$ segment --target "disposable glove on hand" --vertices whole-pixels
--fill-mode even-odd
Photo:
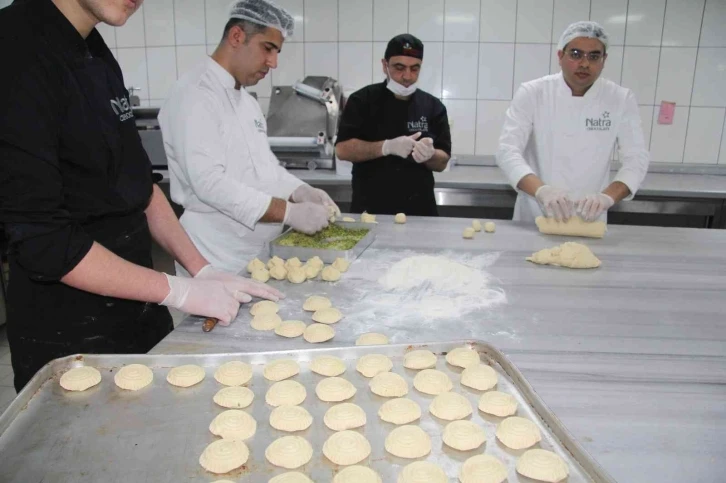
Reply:
[[[416,143],[412,153],[414,160],[418,163],[423,163],[431,159],[435,153],[435,149],[431,138],[424,138]]]
[[[165,274],[171,291],[160,304],[178,309],[186,313],[200,316],[217,318],[221,325],[228,325],[237,315],[239,308],[240,302],[249,302],[252,298],[245,293],[229,288],[223,282],[215,280],[202,280],[183,277],[172,276]]]
[[[559,221],[564,221],[570,218],[574,213],[574,204],[570,199],[568,193],[564,190],[547,185],[544,185],[537,189],[535,196],[541,206],[547,217],[553,217]]]
[[[309,202],[333,208],[335,216],[340,216],[341,214],[339,207],[326,192],[320,189],[314,188],[306,184],[302,184],[293,192],[291,197],[292,201],[296,203]]]
[[[227,288],[231,290],[240,292],[252,296],[271,300],[276,302],[281,299],[285,298],[284,294],[275,288],[262,283],[213,268],[211,264],[207,264],[197,273],[194,278],[200,280],[215,280],[224,283]]]
[[[317,233],[329,225],[329,215],[327,207],[317,204],[309,202],[301,203],[287,203],[286,211],[283,223],[289,225],[297,231],[310,235]]]
[[[402,136],[389,140],[384,141],[382,148],[382,156],[395,155],[406,159],[412,152],[416,144],[416,142],[422,134],[419,132],[410,136]]]
[[[614,199],[608,195],[603,193],[597,193],[588,195],[577,201],[575,207],[576,211],[584,220],[589,222],[597,220],[600,216],[614,205]]]

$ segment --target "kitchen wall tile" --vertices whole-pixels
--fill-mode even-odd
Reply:
[[[550,44],[517,44],[515,48],[513,94],[523,82],[529,81],[549,74],[551,48]]]
[[[208,55],[212,55],[218,46],[217,44],[209,44],[207,45],[206,46],[206,50]]]
[[[661,43],[665,11],[666,0],[629,0],[628,7],[625,42],[627,46],[659,46]]]
[[[337,0],[305,0],[304,6],[305,18],[305,41],[338,41],[338,4]]]
[[[517,12],[517,2],[510,0],[481,0],[480,27],[480,42],[515,42],[515,28]]]
[[[698,46],[705,1],[703,0],[668,0],[666,7],[662,46]]]
[[[707,0],[706,2],[700,39],[700,47],[726,47],[726,30],[723,25],[726,25],[726,2],[723,0]]]
[[[669,125],[657,124],[658,112],[658,108],[655,108],[653,114],[651,144],[651,160],[655,162],[682,163],[689,112],[689,108],[677,108],[674,118],[673,124]]]
[[[144,4],[144,24],[145,30],[146,46],[171,46],[175,45],[174,11],[173,0],[147,0]]]
[[[291,85],[295,82],[304,78],[305,74],[305,45],[302,43],[285,44],[278,58],[278,67],[272,71],[272,86],[280,86]]]
[[[466,100],[444,100],[443,102],[446,107],[449,120],[451,126],[452,148],[452,154],[467,155],[472,155],[475,153],[476,131],[476,103]]]
[[[304,0],[276,0],[275,3],[287,10],[294,19],[294,30],[293,35],[285,40],[286,43],[303,42],[305,38],[306,29],[305,26],[305,13]]]
[[[625,47],[622,75],[622,85],[634,91],[637,101],[641,104],[655,105],[655,100],[656,80],[658,67],[659,47],[629,47]]]
[[[516,42],[541,43],[546,43],[549,45],[552,34],[553,4],[553,0],[518,0],[517,5]]]
[[[610,45],[624,45],[625,41],[625,30],[628,8],[628,0],[592,0],[591,5],[590,20],[597,22],[608,32]]]
[[[726,123],[725,123],[721,140],[720,147],[719,164],[722,165],[726,165]]]
[[[472,59],[478,59],[478,43],[463,43],[445,42],[444,47],[443,82],[443,89],[442,94],[444,98],[463,99],[475,99],[477,92],[477,78],[478,64]]]
[[[339,44],[339,68],[340,76],[339,80],[343,87],[347,91],[354,91],[359,89],[372,83],[372,42],[345,42]]]
[[[426,2],[422,2],[414,8],[409,8],[409,32],[423,41],[443,41],[444,35],[444,0],[431,0]]]
[[[206,38],[207,44],[218,44],[222,37],[225,26],[229,19],[229,7],[231,3],[229,0],[205,0],[205,14]]]
[[[318,43],[305,43],[305,76],[329,76],[336,79],[339,77],[338,68],[338,43],[334,42],[322,42]]]
[[[116,44],[118,48],[135,47],[144,47],[146,44],[144,28],[144,8],[142,5],[127,21],[122,27],[116,28]]]
[[[639,106],[639,109],[644,139],[645,145],[647,149],[650,149],[650,144],[652,128],[653,120],[653,114],[654,106]]]
[[[154,99],[166,99],[168,96],[177,78],[177,72],[175,47],[150,47],[146,49],[148,70],[149,90],[149,98]]]
[[[373,22],[374,40],[387,42],[393,37],[397,35],[408,31],[408,23],[409,11],[408,0],[374,0],[373,13]]]
[[[726,68],[726,48],[699,48],[696,66],[693,93],[691,104],[694,106],[726,107]]]
[[[116,28],[104,23],[100,23],[95,27],[99,32],[103,38],[107,46],[111,49],[116,49]]]
[[[427,42],[425,46],[425,52],[421,70],[418,82],[420,88],[438,98],[442,97],[443,60],[444,56],[444,42]],[[379,63],[374,72],[373,80],[376,81],[383,78],[377,76],[377,72],[382,71]],[[374,65],[376,60],[374,56]]]
[[[199,64],[208,57],[205,45],[194,45],[192,46],[180,46],[176,47],[177,77],[179,78]]]
[[[724,119],[726,115],[726,109],[722,108],[706,108],[692,107],[690,110],[689,120],[687,130],[686,143],[684,159],[684,163],[699,163],[714,164],[718,163],[720,145],[723,133]]]
[[[339,0],[338,15],[338,28],[339,40],[344,41],[373,41],[373,0]]]
[[[136,87],[142,89],[136,93],[140,99],[149,100],[149,89],[147,67],[146,49],[142,48],[122,48],[118,50],[118,61],[122,71],[124,79],[125,87]]]
[[[445,25],[444,32],[446,42],[477,42],[479,39],[480,0],[447,0],[445,3]]]
[[[655,103],[658,104],[663,101],[675,102],[679,105],[689,105],[692,91],[694,72],[697,54],[697,48],[685,48],[663,47],[661,52]]]
[[[590,2],[581,0],[554,0],[554,10],[551,42],[557,44],[562,34],[569,25],[578,21],[588,20],[590,15]]]
[[[385,79],[385,73],[381,61],[384,57],[387,44],[386,42],[373,42],[372,69],[372,78],[374,83],[379,82]],[[432,59],[430,57],[431,41],[425,45],[425,60],[427,66]],[[422,70],[419,78],[419,82],[422,82],[422,77],[428,69],[424,67],[422,62]],[[443,43],[439,43],[441,52],[443,52]]]
[[[512,98],[512,90],[514,71],[514,55],[515,45],[510,43],[481,43],[479,49],[478,91],[477,96],[480,99],[497,99],[508,100]]]
[[[205,3],[198,0],[174,0],[175,37],[176,36],[176,45],[202,45],[206,43],[205,8]],[[216,29],[218,42],[221,38],[223,31],[223,26]]]
[[[498,142],[502,127],[504,123],[506,111],[510,105],[509,101],[477,101],[476,146],[476,155],[495,155],[498,148]]]

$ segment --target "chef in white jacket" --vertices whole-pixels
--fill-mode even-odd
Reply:
[[[292,34],[294,22],[288,12],[266,0],[242,0],[234,3],[220,43],[213,54],[179,80],[158,116],[169,166],[171,198],[186,209],[180,221],[199,250],[216,268],[235,273],[243,269],[250,254],[244,246],[267,241],[281,232],[281,222],[309,235],[328,226],[329,208],[339,213],[339,209],[324,191],[310,187],[284,169],[270,149],[266,131],[266,121],[258,103],[244,88],[260,81],[274,68],[285,37]],[[177,266],[177,273],[185,274],[182,266]]]
[[[562,72],[523,83],[516,93],[507,112],[496,155],[497,163],[518,192],[513,220],[532,222],[541,214],[563,221],[577,214],[587,221],[606,220],[607,210],[619,201],[632,199],[645,176],[649,162],[649,154],[645,146],[637,103],[633,92],[599,76],[607,59],[608,36],[601,26],[594,22],[577,22],[567,28],[558,42],[558,57]],[[610,183],[610,160],[613,149],[617,145],[622,166]]]

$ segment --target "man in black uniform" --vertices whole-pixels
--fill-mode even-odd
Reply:
[[[140,142],[120,68],[95,27],[100,21],[120,27],[138,8],[144,0],[25,0],[0,10],[0,48],[4,70],[0,80],[0,220],[9,241],[10,279],[8,290],[7,327],[17,391],[49,360],[75,353],[146,353],[174,328],[166,305],[228,323],[236,316],[240,302],[250,301],[250,294],[276,300],[281,294],[277,290],[213,269],[189,240],[160,188],[152,183],[150,162]],[[152,237],[190,272],[195,279],[173,277],[152,270],[151,251]]]
[[[390,214],[402,213],[420,216],[438,216],[434,193],[434,180],[432,171],[444,171],[451,154],[450,130],[445,106],[438,99],[416,87],[423,57],[423,43],[409,33],[395,36],[388,44],[381,64],[388,79],[382,83],[370,85],[352,94],[347,101],[341,120],[336,145],[337,158],[353,162],[352,179],[353,193],[351,211],[355,213]]]

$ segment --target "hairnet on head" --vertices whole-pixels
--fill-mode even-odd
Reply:
[[[595,22],[589,21],[580,21],[570,24],[565,30],[560,38],[557,46],[558,50],[563,50],[568,43],[575,39],[580,37],[593,38],[602,42],[607,52],[609,40],[608,35],[602,26]]]
[[[284,38],[291,36],[294,30],[294,19],[285,9],[268,0],[239,0],[233,2],[230,8],[230,18],[234,18],[248,21],[260,25],[277,29],[281,32]]]

